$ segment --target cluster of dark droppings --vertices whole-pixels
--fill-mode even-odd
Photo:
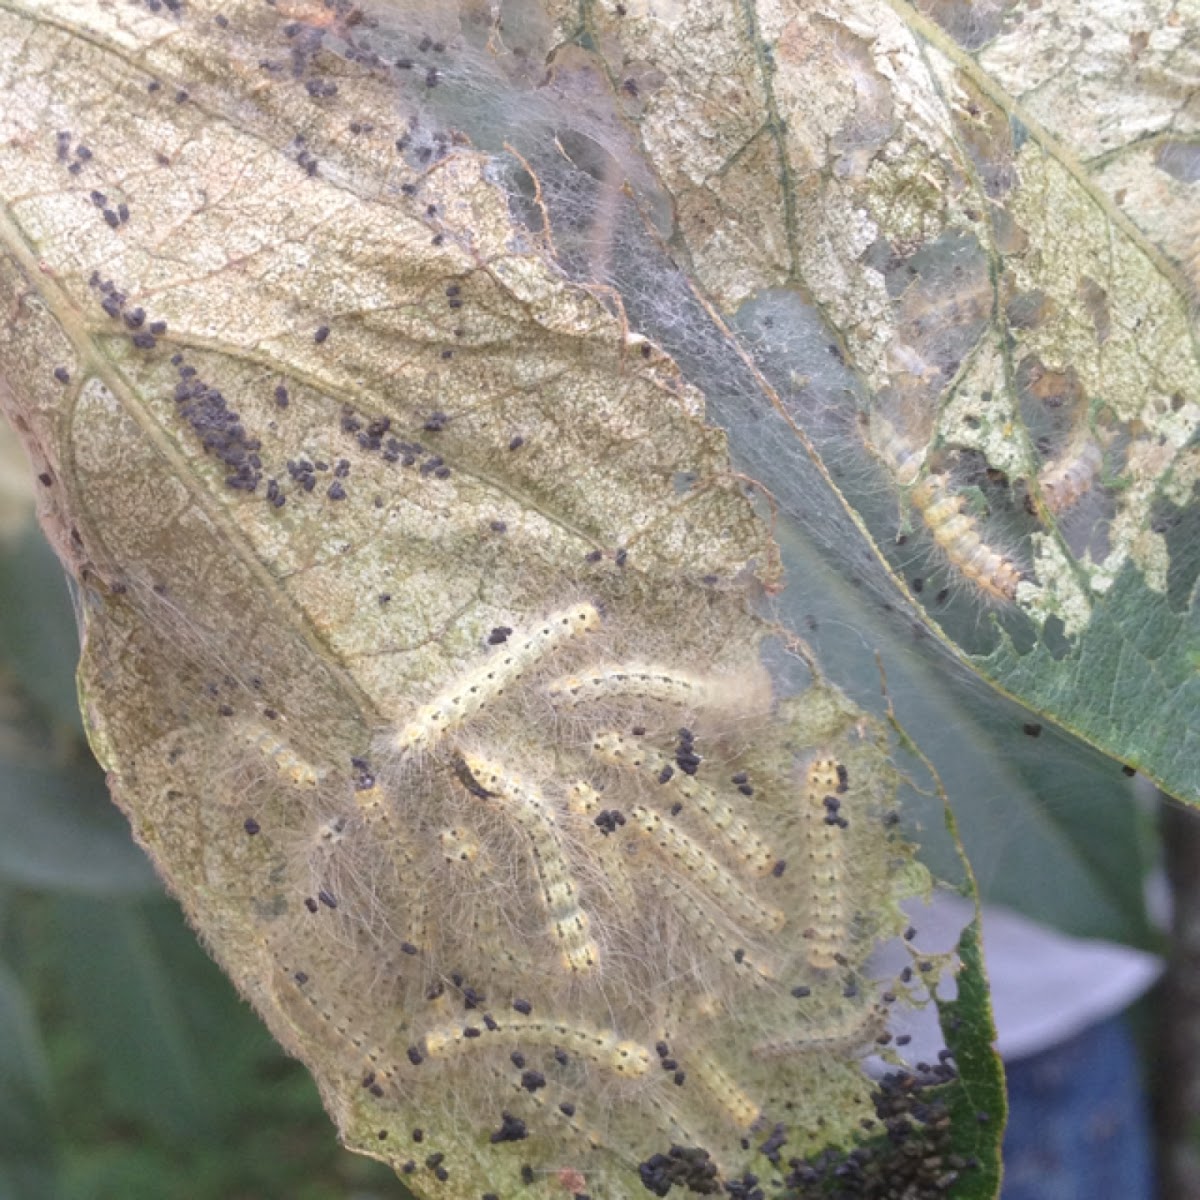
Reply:
[[[678,740],[675,753],[675,763],[681,771],[690,776],[694,776],[702,760],[700,756],[695,752],[694,735],[691,730],[682,727],[678,732]]]
[[[80,175],[85,165],[93,159],[93,153],[87,145],[81,143],[76,146],[72,154],[72,136],[69,130],[61,130],[56,133],[56,157],[58,161],[66,165],[69,173],[73,175]]]
[[[626,818],[619,810],[613,809],[611,810],[602,810],[593,820],[594,825],[598,827],[605,836],[615,833],[618,828],[626,824]]]
[[[638,1165],[639,1176],[644,1187],[656,1196],[666,1197],[674,1185],[689,1193],[700,1195],[718,1195],[722,1187],[717,1178],[718,1170],[708,1151],[698,1148],[672,1145],[667,1154],[657,1153]]]
[[[501,1115],[501,1124],[499,1128],[490,1134],[490,1141],[494,1144],[524,1140],[528,1135],[528,1131],[524,1121],[504,1111]]]
[[[107,195],[94,188],[89,194],[89,198],[95,207],[101,210],[104,220],[112,229],[129,222],[130,211],[126,202],[118,202],[115,207],[110,205]]]
[[[173,394],[177,411],[199,439],[206,452],[215,456],[229,471],[225,478],[226,487],[251,493],[255,492],[262,478],[262,462],[258,452],[262,446],[258,438],[249,436],[238,413],[230,408],[221,392],[200,378],[195,368],[185,363],[178,353],[171,360],[180,377]],[[268,501],[278,507],[283,499],[276,486],[268,489]]]
[[[421,442],[404,440],[391,434],[392,422],[390,417],[378,417],[368,420],[347,405],[342,411],[340,425],[342,432],[353,436],[362,451],[379,454],[384,462],[409,467],[417,466],[421,476],[443,480],[449,478],[452,472],[442,456],[429,452]],[[435,413],[425,421],[423,428],[432,432],[441,431],[449,419],[445,414]]]
[[[766,1194],[760,1186],[758,1177],[747,1170],[740,1178],[729,1180],[725,1185],[725,1192],[734,1200],[766,1200]]]
[[[167,333],[167,323],[161,320],[148,320],[145,311],[139,306],[127,307],[127,296],[114,285],[113,281],[102,279],[95,270],[89,278],[89,285],[98,296],[106,315],[115,320],[120,319],[126,328],[131,331],[131,342],[136,348],[150,351],[156,347],[158,338]]]
[[[789,1172],[784,1181],[786,1200],[877,1200],[935,1200],[948,1194],[963,1172],[978,1168],[978,1161],[954,1153],[951,1116],[942,1095],[931,1093],[958,1078],[947,1051],[943,1051],[937,1064],[920,1063],[913,1069],[886,1075],[871,1096],[877,1119],[887,1137],[848,1151],[826,1150],[810,1159],[788,1159]],[[982,1124],[990,1118],[982,1112],[977,1116]]]

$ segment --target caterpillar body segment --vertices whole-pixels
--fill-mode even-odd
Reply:
[[[1006,601],[1015,599],[1018,585],[1023,579],[1022,572],[1012,560],[986,543],[981,535],[977,518],[967,512],[965,497],[951,491],[951,481],[945,475],[929,474],[908,493],[912,502],[936,543],[959,573],[991,598]]]
[[[719,948],[718,958],[737,969],[749,972],[754,980],[774,981],[779,974],[771,964],[760,960],[754,952],[746,950],[714,915],[711,906],[705,904],[681,880],[659,873],[650,873],[647,877],[648,886],[664,898],[690,928]]]
[[[512,635],[481,664],[450,682],[395,735],[392,744],[394,750],[405,756],[434,749],[446,736],[459,728],[502,695],[532,669],[572,639],[598,629],[602,623],[599,613],[593,605],[585,603],[553,613],[532,627]]]
[[[730,805],[705,784],[674,768],[670,760],[654,748],[640,744],[614,732],[606,732],[595,737],[592,744],[593,753],[604,762],[660,780],[661,794],[672,801],[686,801],[689,808],[697,812],[753,875],[764,876],[771,872],[779,858],[749,827]]]
[[[536,787],[500,766],[473,754],[463,753],[461,758],[471,776],[486,795],[504,800],[504,811],[513,817],[528,837],[544,901],[565,966],[572,972],[588,972],[599,964],[600,952],[590,935],[590,919],[580,904],[577,887],[564,854],[554,811]]]
[[[697,1079],[735,1125],[748,1130],[762,1117],[762,1109],[738,1083],[708,1055],[703,1054],[695,1057],[689,1056],[687,1062],[689,1073]]]
[[[477,1048],[481,1049],[499,1045],[512,1046],[528,1044],[550,1046],[575,1054],[604,1069],[624,1077],[635,1078],[647,1075],[653,1063],[653,1055],[639,1043],[619,1038],[615,1032],[580,1023],[503,1016],[492,1015],[492,1028],[464,1025],[445,1025],[429,1030],[424,1037],[425,1052],[432,1058],[447,1059]]]
[[[892,473],[900,487],[907,487],[915,481],[926,458],[926,450],[903,437],[891,422],[877,414],[872,414],[866,424],[864,435],[868,446]]]
[[[1069,510],[1091,489],[1103,466],[1104,452],[1100,443],[1089,433],[1072,441],[1062,456],[1045,464],[1038,475],[1038,485],[1047,506],[1051,512],[1059,515]]]
[[[571,785],[568,794],[568,810],[577,816],[587,819],[593,818],[602,808],[602,795],[584,781],[577,781]]]
[[[831,817],[835,815],[841,802],[835,798],[845,790],[838,764],[834,759],[821,758],[812,762],[807,769],[805,796],[805,817],[809,865],[807,926],[805,930],[807,962],[814,968],[829,969],[835,966],[845,944],[847,932],[843,830]],[[826,797],[832,798],[832,807],[827,802]]]
[[[741,886],[734,877],[710,856],[699,844],[665,820],[660,814],[640,805],[629,808],[629,816],[662,855],[676,862],[728,911],[746,924],[772,933],[783,927],[785,918],[782,912],[761,903]]]
[[[887,1011],[882,1005],[874,1004],[837,1013],[827,1022],[791,1036],[758,1043],[750,1050],[754,1058],[768,1060],[813,1053],[835,1051],[845,1054],[852,1053],[870,1043],[887,1026]]]
[[[596,669],[555,679],[547,687],[547,693],[554,702],[567,706],[575,706],[606,699],[627,698],[651,700],[678,707],[702,708],[712,706],[718,698],[712,681],[695,675],[642,664],[624,664]]]
[[[322,777],[322,772],[297,754],[289,743],[274,730],[256,722],[241,720],[235,725],[235,734],[242,743],[271,765],[283,780],[297,787],[316,788]]]
[[[439,830],[438,838],[444,859],[448,864],[471,864],[477,860],[480,852],[479,842],[469,830],[456,826]]]
[[[900,487],[908,489],[909,499],[938,546],[954,568],[972,584],[993,600],[1012,601],[1016,596],[1017,587],[1024,577],[1018,565],[1009,557],[986,543],[980,531],[978,519],[967,511],[965,498],[953,491],[952,481],[943,473],[931,472],[917,481],[927,453],[906,438],[885,418],[872,414],[865,436],[869,447],[888,467]]]

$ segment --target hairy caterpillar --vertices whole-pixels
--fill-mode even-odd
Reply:
[[[599,962],[599,949],[590,936],[590,920],[579,904],[578,891],[564,856],[553,811],[535,787],[499,766],[472,754],[464,753],[462,757],[468,769],[483,791],[509,802],[504,811],[511,813],[528,835],[546,907],[566,966],[573,972],[591,971]]]
[[[1099,441],[1089,431],[1073,439],[1061,456],[1045,464],[1038,475],[1038,486],[1049,510],[1058,516],[1073,507],[1092,487],[1103,466],[1105,452]]]
[[[395,819],[388,796],[377,782],[372,781],[370,786],[355,789],[354,799],[364,824],[375,832],[377,845],[381,847],[390,861],[398,879],[411,878],[415,873],[417,859],[408,834]],[[419,947],[425,947],[428,941],[428,904],[412,905],[408,917],[409,924],[405,932],[406,940]]]
[[[777,931],[785,922],[784,914],[761,903],[750,894],[696,842],[663,819],[661,815],[640,805],[629,808],[629,816],[663,855],[679,864],[688,874],[704,885],[707,891],[732,913],[747,924],[769,931]]]
[[[988,595],[996,599],[1013,600],[1024,575],[1012,560],[986,543],[981,535],[977,518],[967,512],[965,497],[950,490],[953,485],[946,475],[930,474],[918,483],[908,495],[940,549],[958,572]]]
[[[738,1127],[749,1128],[757,1122],[763,1113],[761,1108],[708,1054],[703,1054],[688,1058],[689,1072],[694,1075]]]
[[[1015,600],[1018,585],[1024,577],[1018,565],[1008,556],[988,544],[980,531],[978,519],[968,511],[965,497],[954,492],[954,484],[947,475],[935,471],[916,481],[926,456],[895,429],[886,419],[876,416],[871,421],[866,435],[869,446],[889,467],[901,487],[909,488],[908,497],[935,542],[955,570],[992,600]]]
[[[579,674],[564,676],[547,685],[547,694],[556,702],[573,706],[608,698],[626,697],[641,700],[646,699],[674,706],[702,708],[715,703],[716,695],[712,681],[680,672],[671,672],[659,667],[635,664],[593,669]]]
[[[870,1042],[887,1024],[887,1012],[881,1005],[875,1004],[838,1013],[832,1020],[815,1025],[810,1031],[759,1043],[751,1047],[754,1057],[765,1060],[836,1050],[849,1052]]]
[[[392,745],[402,756],[430,749],[449,733],[460,727],[488,705],[496,701],[531,669],[571,639],[600,628],[601,619],[595,607],[587,603],[554,613],[529,630],[512,635],[478,667],[453,680],[395,736]]]
[[[658,780],[663,793],[675,800],[682,798],[698,811],[752,873],[759,875],[769,874],[779,859],[734,811],[730,805],[719,798],[712,789],[683,772],[675,770],[670,760],[654,748],[636,743],[615,732],[605,732],[595,737],[592,744],[593,751],[601,760],[626,769],[640,772],[644,777]]]
[[[239,741],[273,766],[281,778],[297,787],[314,788],[320,782],[321,774],[317,768],[297,754],[287,740],[270,727],[242,718],[235,718],[232,730]]]
[[[808,890],[807,961],[816,969],[834,968],[845,941],[846,919],[844,896],[843,831],[837,822],[838,795],[846,790],[838,764],[833,759],[817,759],[808,766],[805,793],[805,822],[807,830],[807,852],[809,861]]]
[[[675,877],[652,872],[647,879],[648,887],[662,895],[692,929],[701,933],[720,949],[719,958],[725,965],[748,971],[761,980],[775,980],[778,971],[769,963],[761,961],[757,954],[746,949],[716,917],[711,907],[701,902],[699,897]]]
[[[482,1031],[476,1026],[443,1026],[427,1031],[424,1038],[425,1051],[432,1058],[448,1058],[465,1052],[477,1046],[482,1049],[496,1044],[511,1045],[526,1043],[556,1047],[575,1053],[600,1067],[626,1077],[646,1076],[654,1062],[651,1054],[638,1043],[620,1038],[613,1032],[578,1023],[539,1020],[535,1018],[516,1019],[505,1015],[491,1019],[492,1028],[485,1027]]]

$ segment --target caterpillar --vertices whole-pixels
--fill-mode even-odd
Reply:
[[[552,614],[531,629],[513,634],[480,665],[451,681],[431,702],[420,708],[414,718],[395,735],[391,747],[403,757],[431,749],[447,735],[460,727],[501,696],[542,660],[572,639],[598,629],[601,623],[600,615],[593,605],[585,603]]]
[[[590,936],[590,920],[578,901],[578,891],[562,851],[554,813],[536,788],[499,766],[470,753],[460,756],[484,795],[498,797],[508,802],[505,808],[525,831],[529,839],[544,900],[565,966],[573,972],[590,971],[599,964],[599,950]]]
[[[704,708],[717,701],[713,681],[689,674],[641,664],[627,664],[593,669],[581,674],[563,676],[547,685],[547,693],[554,702],[574,706],[609,698],[647,699],[679,707]]]
[[[828,969],[835,966],[846,937],[846,917],[844,900],[843,831],[837,821],[838,793],[845,792],[840,765],[832,759],[817,759],[810,764],[807,771],[804,808],[809,863],[808,886],[808,924],[805,932],[807,962],[816,969]]]
[[[591,826],[593,850],[604,871],[605,884],[619,908],[628,914],[636,911],[637,903],[627,872],[628,858],[619,839],[600,835],[594,824],[595,818],[602,810],[602,795],[584,781],[575,781],[567,791],[567,808],[572,815]]]
[[[631,742],[619,733],[607,732],[594,737],[592,750],[602,761],[658,779],[663,793],[675,799],[682,797],[702,816],[754,875],[768,875],[779,859],[734,811],[730,805],[718,797],[712,789],[683,772],[674,769],[669,759],[654,748]]]
[[[978,520],[966,510],[965,497],[951,491],[952,483],[946,475],[930,473],[909,492],[910,498],[936,543],[959,573],[992,598],[1009,601],[1015,599],[1018,585],[1024,579],[1021,570],[1011,559],[985,542],[979,530]]]
[[[1058,515],[1072,508],[1092,487],[1103,466],[1104,456],[1103,446],[1090,433],[1074,438],[1060,457],[1045,464],[1038,475],[1038,486],[1050,511]]]
[[[395,820],[387,795],[377,782],[368,787],[356,789],[354,793],[356,804],[363,822],[374,831],[376,843],[382,847],[390,860],[399,880],[411,879],[416,873],[416,859],[408,835]],[[420,947],[425,946],[428,940],[428,905],[424,904],[406,913],[409,924],[406,934],[408,942]]]
[[[754,1057],[767,1060],[832,1050],[844,1054],[853,1052],[874,1038],[886,1026],[887,1012],[881,1005],[875,1004],[856,1009],[838,1012],[831,1021],[805,1032],[756,1044],[751,1052]]]
[[[775,980],[777,971],[768,963],[760,961],[757,956],[736,943],[729,931],[716,920],[712,911],[678,880],[670,876],[651,872],[647,878],[648,886],[661,894],[692,928],[702,931],[720,947],[722,952],[718,957],[726,963],[750,971],[761,980]]]
[[[865,435],[869,446],[889,467],[901,487],[909,488],[909,499],[938,546],[955,569],[990,598],[1005,601],[1015,600],[1018,585],[1025,577],[1014,560],[984,542],[977,518],[966,511],[966,499],[953,491],[953,482],[943,473],[931,472],[913,486],[925,459],[925,452],[916,448],[886,419],[874,416]]]
[[[271,728],[240,718],[233,724],[233,731],[238,740],[272,765],[282,779],[298,787],[315,788],[320,781],[322,772],[298,755],[284,738]]]
[[[525,1043],[547,1045],[575,1053],[602,1068],[626,1077],[642,1077],[650,1071],[653,1061],[650,1052],[636,1042],[620,1039],[615,1032],[580,1023],[570,1023],[529,1018],[498,1017],[489,1014],[492,1020],[481,1030],[475,1026],[452,1025],[437,1027],[426,1032],[424,1042],[426,1054],[435,1059],[450,1058],[476,1046],[484,1048],[497,1044],[510,1045]]]
[[[707,1054],[695,1058],[689,1057],[687,1063],[690,1074],[694,1076],[717,1102],[735,1124],[741,1128],[751,1128],[762,1115],[762,1108]]]
[[[747,924],[772,932],[781,928],[785,919],[783,913],[761,903],[751,895],[695,841],[663,819],[659,814],[638,804],[628,809],[630,817],[662,854],[678,863],[688,874],[699,881],[729,911]]]

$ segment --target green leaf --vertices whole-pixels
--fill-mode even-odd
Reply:
[[[23,686],[49,717],[66,729],[81,729],[75,673],[79,652],[74,613],[61,566],[40,530],[31,523],[21,539],[8,548],[0,548],[0,661],[21,679]]]
[[[55,1195],[55,1148],[49,1078],[39,1032],[20,982],[4,963],[0,961],[0,1197],[4,1200],[52,1200]]]
[[[109,802],[103,778],[93,763],[26,765],[0,759],[0,822],[7,832],[0,842],[0,879],[23,886],[94,895],[131,895],[157,891],[159,884],[146,856],[131,840],[128,824]]]
[[[860,705],[882,712],[890,699],[908,732],[933,762],[952,802],[956,822],[984,902],[1001,904],[1074,935],[1146,945],[1153,941],[1145,912],[1142,882],[1149,857],[1134,805],[1132,782],[1117,764],[987,688],[948,655],[938,651],[908,617],[828,567],[794,522],[785,518],[778,524],[785,562],[795,581],[779,602],[787,621],[805,630],[822,659]],[[782,470],[755,466],[785,508],[792,499],[785,463]],[[932,864],[942,877],[954,878],[953,847],[945,847]],[[763,429],[735,422],[734,446],[740,448]],[[935,809],[925,819],[931,823],[941,820]]]
[[[180,954],[168,955],[172,940],[163,938],[151,908],[134,904],[101,903],[63,896],[56,901],[56,921],[61,941],[64,991],[101,1064],[110,1111],[141,1122],[165,1136],[183,1140],[213,1138],[220,1119],[222,1097],[191,1026],[188,972],[178,972]]]

